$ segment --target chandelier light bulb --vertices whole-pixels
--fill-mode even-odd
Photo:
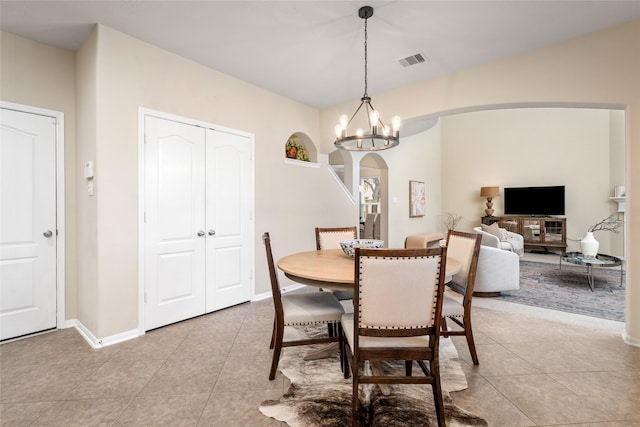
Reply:
[[[370,114],[370,119],[371,131],[372,135],[374,135],[378,134],[379,113],[375,110],[372,110]]]
[[[394,116],[392,119],[392,125],[393,133],[394,137],[398,138],[399,136],[399,132],[401,121],[400,117],[398,116]]]
[[[393,130],[394,132],[398,132],[400,128],[401,122],[401,120],[399,116],[394,116],[392,119],[392,124]]]

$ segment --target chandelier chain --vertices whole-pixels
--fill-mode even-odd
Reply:
[[[365,67],[364,72],[364,81],[365,85],[364,90],[364,97],[368,97],[368,54],[367,43],[368,37],[367,26],[368,20],[369,19],[365,18],[364,23],[364,63]]]

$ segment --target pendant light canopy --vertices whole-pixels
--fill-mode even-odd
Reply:
[[[374,9],[368,5],[359,9],[358,16],[364,20],[364,63],[365,67],[364,82],[364,93],[360,104],[352,116],[342,115],[335,128],[336,138],[334,145],[338,148],[353,151],[376,151],[391,148],[399,144],[399,137],[400,117],[394,116],[390,124],[385,125],[371,103],[371,99],[368,95],[367,67],[368,63],[367,50],[367,20],[373,15]],[[354,133],[349,134],[349,127],[356,118],[355,123],[369,124],[367,130],[360,128],[356,129]]]

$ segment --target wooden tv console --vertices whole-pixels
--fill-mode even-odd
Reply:
[[[567,247],[566,240],[566,218],[552,217],[518,216],[504,216],[500,217],[492,216],[486,216],[481,218],[483,224],[490,225],[497,222],[500,227],[505,229],[522,235],[524,238],[525,249],[541,250],[548,251],[550,248],[555,249],[559,249],[565,252]]]

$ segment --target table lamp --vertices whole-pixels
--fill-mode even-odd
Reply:
[[[482,197],[486,197],[487,199],[485,212],[487,216],[492,216],[494,212],[492,198],[499,196],[499,187],[494,186],[492,187],[481,187],[480,196]]]

